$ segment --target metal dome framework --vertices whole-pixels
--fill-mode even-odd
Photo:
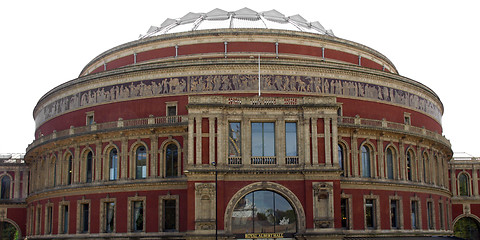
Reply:
[[[313,22],[309,22],[299,14],[288,17],[274,9],[269,11],[261,12],[257,12],[247,8],[243,8],[234,12],[230,12],[217,8],[207,13],[195,13],[191,12],[178,19],[167,18],[159,27],[155,26],[151,26],[145,35],[140,35],[140,39],[164,34],[211,29],[220,29],[229,28],[233,29],[244,28],[271,29],[276,29],[297,31],[314,33],[323,35],[334,36],[333,30],[327,30],[317,21]]]

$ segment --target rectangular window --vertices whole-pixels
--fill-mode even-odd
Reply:
[[[164,219],[163,224],[164,222],[163,230],[166,231],[175,231],[176,229],[176,200],[174,199],[167,199],[163,201],[164,217]]]
[[[427,203],[427,218],[428,228],[430,229],[434,229],[434,223],[433,202],[429,201]]]
[[[133,225],[132,228],[134,232],[140,232],[144,230],[144,219],[143,214],[144,216],[144,210],[143,201],[133,201],[133,211],[132,215],[133,217],[132,221]]]
[[[46,213],[46,230],[45,228],[46,234],[52,234],[53,220],[53,207],[51,206],[47,206]]]
[[[375,199],[366,199],[365,202],[365,218],[366,228],[369,229],[373,229],[376,227],[375,216],[376,216],[375,209]]]
[[[252,150],[252,164],[276,164],[275,153],[275,127],[274,123],[266,122],[257,122],[251,124]]]
[[[89,231],[89,204],[87,203],[80,205],[81,216],[80,217],[80,229],[81,233],[88,233]]]
[[[298,158],[297,137],[297,123],[295,122],[286,122],[285,125],[285,148],[286,164],[298,164]]]
[[[115,211],[115,203],[113,202],[105,202],[104,209],[105,213],[104,217],[105,217],[104,221],[105,223],[105,227],[104,232],[109,233],[111,233],[115,231],[114,221]]]
[[[390,210],[391,224],[391,228],[394,229],[398,229],[399,227],[399,201],[397,200],[391,200],[390,205]]]
[[[230,122],[229,125],[229,133],[228,146],[228,150],[229,164],[241,164],[241,155],[242,157],[241,150],[242,145],[241,138],[241,123],[239,122]]]
[[[444,214],[443,203],[441,202],[439,202],[439,214],[440,226],[440,230],[444,230],[445,228]]]
[[[68,205],[61,205],[60,218],[60,233],[65,234],[69,233],[68,232],[69,220],[69,209]]]
[[[177,107],[175,106],[167,106],[167,116],[176,116],[177,114]]]
[[[412,229],[419,229],[419,217],[418,210],[419,212],[418,205],[418,201],[412,201],[411,204],[411,221]]]
[[[87,112],[86,115],[86,125],[93,125],[95,123],[94,120],[94,113],[93,111],[91,112]]]
[[[349,211],[348,198],[341,198],[341,223],[342,228],[348,229],[349,227]]]
[[[41,230],[40,223],[41,225],[41,207],[37,207],[36,218],[36,234],[39,235]]]

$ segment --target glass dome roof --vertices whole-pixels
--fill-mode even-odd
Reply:
[[[195,13],[191,12],[180,18],[176,19],[167,19],[159,26],[151,26],[145,35],[141,35],[140,39],[148,37],[171,33],[185,32],[189,31],[211,29],[236,28],[280,29],[314,33],[332,36],[334,36],[332,30],[327,30],[317,21],[313,22],[309,22],[300,15],[295,15],[287,17],[283,14],[275,10],[260,12],[254,11],[248,8],[244,8],[233,12],[228,12],[217,8],[207,13]]]

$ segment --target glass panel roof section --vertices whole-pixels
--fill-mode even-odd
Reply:
[[[150,27],[145,35],[141,35],[140,40],[147,37],[173,33],[184,32],[198,30],[234,28],[276,29],[307,32],[325,35],[334,36],[332,30],[326,30],[318,21],[314,22],[309,22],[299,14],[288,17],[276,10],[272,10],[263,12],[257,12],[248,8],[244,8],[231,12],[216,8],[206,13],[195,13],[191,12],[180,18],[176,19],[167,18],[160,26],[154,26]]]

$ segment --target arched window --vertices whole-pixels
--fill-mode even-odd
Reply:
[[[0,199],[10,199],[10,188],[11,180],[9,176],[7,175],[6,175],[2,177],[1,182],[1,188]]]
[[[67,185],[71,185],[72,183],[72,165],[73,165],[72,161],[72,157],[70,154],[67,158],[68,160],[67,167],[68,165],[67,172]]]
[[[90,151],[89,151],[86,158],[86,182],[88,183],[92,182],[92,177],[93,161],[93,153]]]
[[[281,195],[272,191],[261,190],[249,193],[239,200],[234,208],[232,216],[232,233],[236,234],[255,233],[274,233],[278,232],[285,233],[295,233],[297,230],[297,223],[296,214],[291,204]]]
[[[109,180],[117,180],[118,178],[118,153],[116,148],[112,148],[114,149],[110,150],[109,157]]]
[[[135,178],[138,179],[145,179],[147,174],[146,167],[147,169],[146,161],[147,157],[146,148],[143,146],[141,146],[136,149],[136,173]]]
[[[411,151],[409,151],[407,152],[406,161],[406,168],[407,180],[410,181],[412,180],[412,161],[413,155]]]
[[[462,196],[470,196],[470,192],[469,179],[468,175],[464,173],[461,173],[458,178],[459,190],[459,195]]]
[[[171,143],[167,145],[165,152],[165,163],[166,171],[165,176],[168,177],[173,177],[178,176],[178,148],[176,144],[172,143]]]
[[[387,148],[386,155],[386,162],[387,178],[390,179],[394,179],[394,165],[393,161],[394,157],[393,152],[391,148]]]
[[[342,170],[341,176],[344,176],[345,168],[345,155],[344,146],[343,148],[342,144],[338,144],[338,157],[340,169]]]
[[[361,149],[361,155],[362,173],[362,177],[371,177],[371,167],[370,154],[370,150],[368,147],[364,146],[362,146]]]
[[[423,180],[426,184],[427,182],[427,169],[428,163],[427,165],[428,159],[428,158],[426,154],[423,154]]]

